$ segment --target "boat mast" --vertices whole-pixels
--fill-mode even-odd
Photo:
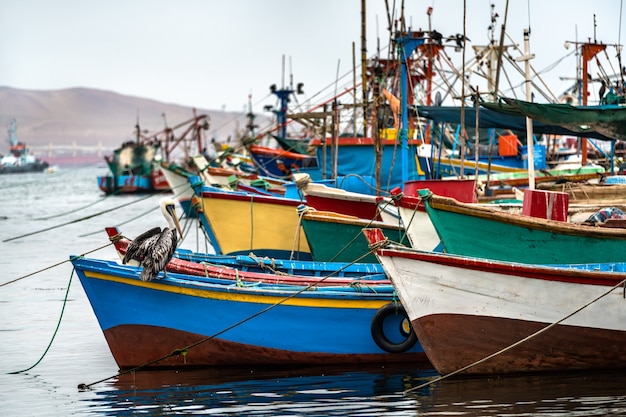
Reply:
[[[408,59],[418,46],[423,45],[425,37],[418,37],[409,31],[407,32],[401,31],[402,35],[396,39],[400,55],[401,71],[401,110],[402,118],[400,131],[401,151],[402,179],[402,190],[408,180],[408,63]]]
[[[531,118],[527,116],[526,121],[527,147],[528,180],[529,180],[528,188],[531,190],[535,189],[534,153],[533,130],[533,122]],[[531,82],[530,60],[534,58],[534,54],[530,54],[530,46],[529,42],[530,28],[524,30],[524,55],[516,59],[519,61],[524,61],[525,65],[526,87],[526,101],[532,101]]]

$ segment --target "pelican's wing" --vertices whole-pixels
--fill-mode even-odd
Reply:
[[[165,229],[156,242],[153,247],[153,254],[152,258],[156,269],[160,271],[165,269],[166,265],[170,260],[175,252],[177,243],[176,232],[170,229]]]
[[[128,244],[125,255],[122,261],[125,265],[129,260],[134,259],[140,260],[144,256],[145,246],[145,241],[161,233],[161,227],[156,227],[149,230],[136,237],[133,241]]]
[[[166,227],[159,236],[153,236],[150,240],[150,249],[146,248],[146,255],[143,261],[143,269],[141,273],[141,279],[144,281],[149,281],[155,278],[159,272],[165,270],[167,264],[172,257],[175,251],[177,242],[176,232]]]

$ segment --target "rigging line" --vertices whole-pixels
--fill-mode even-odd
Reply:
[[[93,202],[86,205],[66,212],[53,215],[46,217],[39,218],[33,219],[39,221],[45,220],[48,220],[70,214],[85,209],[105,200],[109,195],[106,196],[102,197],[101,197]]]
[[[369,253],[362,256],[352,262],[347,263],[340,268],[332,272],[314,283],[308,285],[289,296],[268,306],[254,314],[235,323],[212,335],[179,349],[175,349],[173,352],[138,366],[118,373],[114,375],[88,384],[82,383],[78,385],[78,390],[87,390],[92,386],[119,376],[131,373],[176,355],[186,355],[189,350],[206,342],[213,339],[218,336],[251,320],[282,304],[315,287],[316,285],[337,274],[353,264],[357,263],[370,253],[377,249],[377,245],[371,249]]]
[[[77,223],[114,211],[118,209],[135,203],[147,199],[153,195],[148,195],[148,196],[119,206],[96,213],[64,223],[53,226],[35,231],[10,238],[3,240],[3,242],[7,242],[19,239],[52,230],[72,224]]]
[[[136,220],[141,217],[148,214],[153,211],[158,209],[158,207],[154,207],[141,213],[136,216],[129,219],[123,222],[117,223],[116,227],[124,225]],[[148,194],[148,195],[140,199],[125,205],[119,206],[115,209],[126,206],[126,205],[133,204],[136,202],[143,201],[156,195],[153,194]],[[78,237],[85,237],[93,235],[102,231],[98,230],[79,235]],[[183,194],[186,190],[186,189],[178,193],[174,194],[174,198],[176,198]]]
[[[158,207],[153,207],[135,216],[130,218],[123,222],[117,223],[116,226],[117,227],[127,224],[140,218],[148,214],[153,211],[158,209]],[[93,235],[102,231],[100,230],[96,231],[94,231],[77,236],[79,237],[85,237]],[[149,195],[150,198],[153,195]]]
[[[72,259],[68,259],[57,263],[39,270],[33,272],[25,275],[4,283],[0,284],[0,287],[2,287],[26,278],[37,274],[56,267],[61,265],[70,261]],[[80,255],[81,256],[95,252],[105,248],[112,243],[107,244],[92,250],[86,252]]]
[[[106,200],[107,198],[118,195],[123,190],[120,188],[111,193],[99,198],[95,201],[84,206],[62,213],[46,217],[34,219],[38,221],[43,220],[47,220],[73,213],[84,209],[92,206]],[[175,187],[176,188],[180,187],[187,184],[182,184]],[[137,201],[141,201],[145,198],[143,198]],[[126,204],[134,204],[132,202]]]
[[[404,394],[427,386],[462,372],[482,363],[518,346],[531,339],[545,332],[578,313],[587,307],[598,301],[612,292],[613,290],[626,284],[626,278],[594,299],[575,310],[557,321],[508,346],[469,365],[463,367],[445,375],[436,378],[428,382],[412,388],[403,391]]]
[[[57,324],[50,341],[48,345],[39,359],[31,366],[25,369],[17,371],[10,372],[7,374],[17,374],[27,372],[35,367],[41,362],[48,352],[57,334],[62,321],[63,316],[67,302],[72,279],[74,275],[74,268],[71,273],[67,288],[63,302],[62,307],[59,318]]]

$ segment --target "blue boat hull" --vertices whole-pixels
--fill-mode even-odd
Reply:
[[[379,313],[396,300],[392,285],[383,285],[374,288],[334,287],[303,291],[295,286],[245,286],[217,284],[208,279],[170,273],[165,278],[143,283],[139,278],[139,269],[106,261],[75,259],[73,263],[114,357],[120,368],[148,365],[152,367],[207,366],[304,365],[407,363],[407,367],[427,360],[421,346],[415,339],[409,344],[410,337],[401,331],[405,316],[401,314],[387,314],[383,321]],[[390,353],[379,346],[381,331],[396,350],[406,350],[401,353]],[[372,322],[380,327],[374,336]]]

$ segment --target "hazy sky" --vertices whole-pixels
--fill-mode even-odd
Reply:
[[[337,75],[345,75],[352,67],[352,42],[356,45],[357,63],[360,59],[361,0],[168,0],[0,0],[0,85],[24,89],[51,90],[72,87],[88,87],[206,109],[244,110],[251,93],[255,111],[261,111],[262,105],[276,102],[269,94],[269,86],[274,83],[280,86],[283,80],[282,63],[286,56],[286,83],[291,72],[294,83],[303,82],[306,94],[303,99],[316,99],[318,91],[330,86],[332,93]],[[530,48],[537,57],[531,62],[537,70],[545,70],[569,52],[563,47],[565,41],[586,40],[594,37],[594,13],[597,21],[596,40],[609,44],[623,43],[620,16],[622,0],[510,0],[506,29],[510,36],[523,48],[523,28],[531,26]],[[432,6],[431,26],[446,36],[463,32],[463,0],[405,1],[405,14],[410,27],[428,29],[427,9]],[[467,0],[466,34],[474,46],[487,43],[492,3],[500,16],[496,22],[498,33],[503,22],[506,0]],[[382,46],[388,44],[387,20],[384,0],[367,0],[368,55],[374,55],[378,40]],[[558,77],[575,77],[576,60],[571,56],[557,65],[544,76],[556,93],[564,90],[572,81],[560,81]],[[460,63],[461,54],[450,49],[450,55]],[[399,11],[400,1],[386,0]],[[611,58],[615,57],[615,49],[606,50]]]

